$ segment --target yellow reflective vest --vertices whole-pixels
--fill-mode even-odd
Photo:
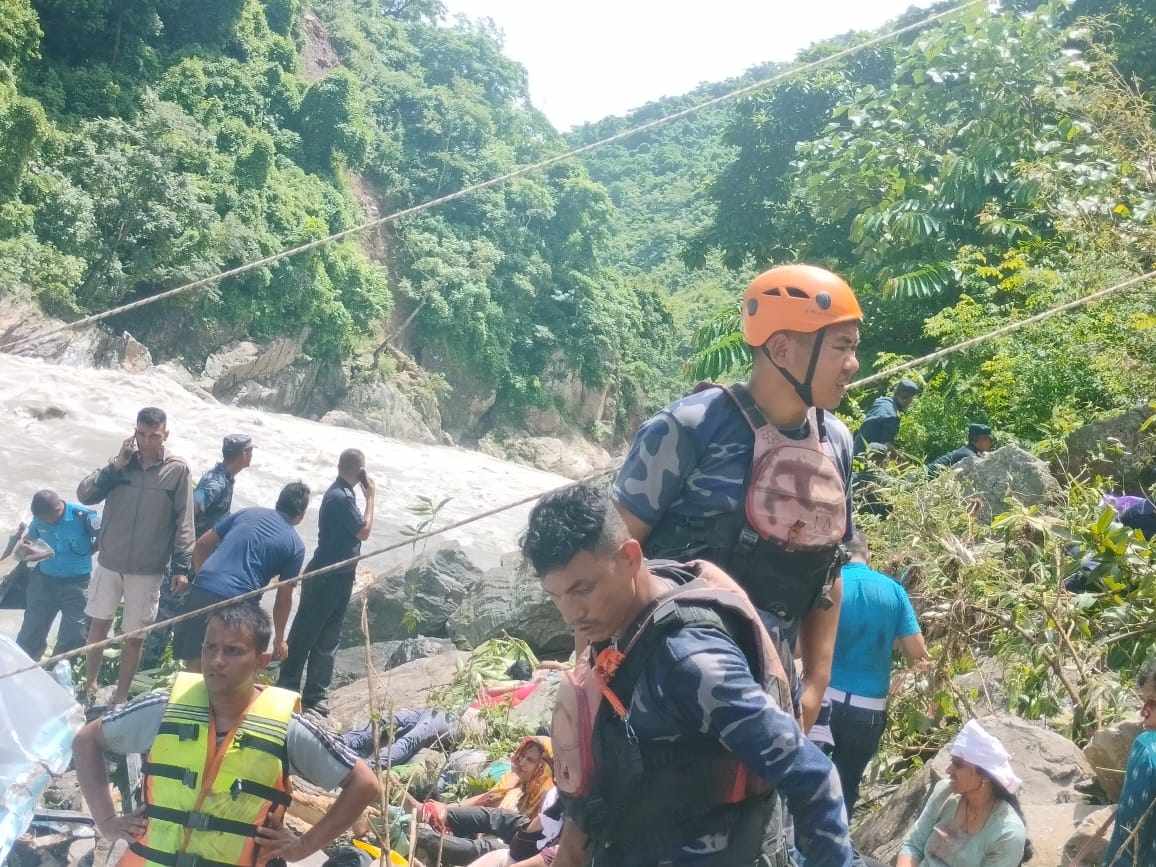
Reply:
[[[273,687],[263,687],[236,728],[218,737],[202,676],[181,672],[174,683],[156,740],[142,766],[148,824],[145,836],[133,842],[120,863],[121,867],[142,867],[148,863],[172,867],[251,867],[257,863],[255,832],[272,812],[279,815],[291,803],[286,742],[289,723],[300,702],[297,693]]]

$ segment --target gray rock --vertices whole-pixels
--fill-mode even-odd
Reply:
[[[373,680],[374,696],[380,712],[384,714],[391,709],[422,707],[431,704],[431,693],[450,685],[468,656],[465,652],[453,650],[439,655],[417,660],[378,674]],[[364,678],[333,691],[330,696],[330,724],[340,731],[363,723],[369,713],[369,678]]]
[[[998,662],[990,657],[980,658],[977,669],[953,677],[953,683],[970,699],[977,713],[999,713],[1007,710],[1009,697],[1004,683],[1005,675]]]
[[[448,622],[449,635],[462,646],[475,647],[487,640],[503,633],[525,640],[537,654],[547,656],[566,656],[574,649],[573,633],[565,624],[556,606],[544,592],[538,579],[526,569],[519,554],[503,557],[502,565],[485,573],[471,588]]]
[[[1153,470],[1153,450],[1150,439],[1139,429],[1153,413],[1153,407],[1142,405],[1125,413],[1090,423],[1072,432],[1065,441],[1066,453],[1056,458],[1057,472],[1065,471],[1074,475],[1083,472],[1117,479],[1125,490],[1141,495],[1144,485],[1151,482]]]
[[[390,380],[383,382],[361,382],[353,384],[335,407],[337,411],[344,413],[362,429],[397,439],[427,443],[440,443],[441,421],[436,399],[430,394],[427,400],[422,400],[415,389],[407,390],[401,380]]]
[[[365,678],[368,674],[364,645],[356,645],[337,650],[334,657],[334,675],[333,686],[340,687],[359,679]],[[376,671],[383,672],[394,666],[389,664],[394,652],[402,642],[399,639],[375,643],[370,645],[371,660]]]
[[[978,517],[985,522],[1005,511],[1007,498],[1013,497],[1026,505],[1038,505],[1054,502],[1060,494],[1059,485],[1045,463],[1017,446],[1007,445],[981,457],[969,457],[955,466],[955,473],[964,490],[974,494]]]
[[[1111,820],[1115,814],[1115,807],[1107,806],[1087,815],[1063,845],[1060,863],[1061,867],[1098,867],[1102,862],[1112,830]]]
[[[109,336],[105,338],[95,355],[94,362],[97,367],[117,368],[132,372],[142,372],[152,367],[152,359],[150,351],[125,330],[119,337]]]
[[[397,642],[388,660],[387,668],[391,669],[419,659],[423,659],[453,650],[456,646],[449,639],[418,636],[406,639]]]
[[[95,367],[95,358],[108,337],[107,333],[96,325],[59,333],[49,338],[32,343],[25,344],[10,351],[15,355],[32,358],[37,358],[73,367]],[[48,316],[33,302],[8,296],[0,306],[0,344],[6,345],[13,342],[38,335],[61,325],[62,321]]]
[[[1114,803],[1118,801],[1123,787],[1124,774],[1134,739],[1142,730],[1141,721],[1123,721],[1096,732],[1084,749],[1084,754],[1094,770],[1096,778],[1107,795],[1110,801]]]
[[[435,637],[447,637],[447,622],[464,598],[468,590],[483,574],[470,560],[459,544],[453,542],[432,552],[419,555],[408,567],[379,576],[369,587],[357,592],[348,609],[342,629],[342,646],[350,646],[364,641],[361,630],[361,597],[368,599],[368,622],[371,642],[408,638],[418,634]]]
[[[298,339],[278,338],[263,346],[247,341],[243,341],[209,356],[204,365],[205,376],[212,380],[212,392],[218,396],[230,393],[240,385],[248,381],[267,378],[283,371],[296,361],[301,351],[302,341]]]
[[[511,724],[517,725],[535,733],[549,731],[552,721],[553,712],[562,677],[561,672],[549,672],[534,692],[510,711],[509,718]]]
[[[981,718],[979,722],[987,731],[1000,740],[1011,755],[1013,770],[1025,781],[1018,798],[1025,809],[1029,806],[1076,805],[1082,800],[1074,785],[1092,776],[1092,769],[1077,746],[1063,736],[1009,714],[998,714]],[[945,778],[950,759],[949,748],[945,747],[914,776],[901,785],[877,811],[871,813],[855,826],[854,839],[859,849],[882,861],[890,862],[921,811],[936,783]]]

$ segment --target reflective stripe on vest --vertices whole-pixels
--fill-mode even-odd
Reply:
[[[182,865],[254,865],[256,860],[255,833],[272,810],[282,811],[290,803],[286,748],[288,726],[300,702],[297,693],[273,687],[264,687],[247,710],[240,724],[217,742],[206,686],[200,674],[180,673],[174,683],[156,740],[144,764],[147,832],[119,862],[124,867],[139,867],[150,862],[173,867],[179,859]]]

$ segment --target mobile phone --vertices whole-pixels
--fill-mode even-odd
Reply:
[[[359,480],[361,484],[366,485],[368,484],[368,477],[364,466],[359,473]]]

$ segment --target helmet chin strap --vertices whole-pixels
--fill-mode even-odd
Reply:
[[[785,368],[777,364],[773,359],[765,342],[761,348],[766,358],[793,387],[802,401],[809,408],[814,406],[813,390],[812,386],[814,376],[825,337],[826,328],[821,328],[815,334],[815,338],[805,378],[801,381]]]

